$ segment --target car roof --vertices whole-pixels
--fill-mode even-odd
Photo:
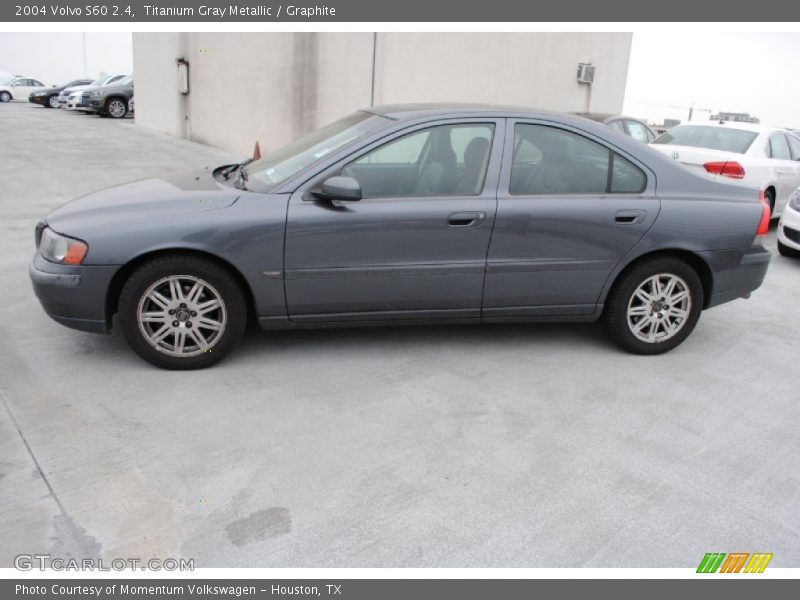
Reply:
[[[533,117],[537,116],[556,115],[564,116],[567,114],[527,107],[497,104],[467,103],[410,103],[408,104],[393,104],[376,106],[362,109],[367,112],[400,121],[415,119],[421,117],[457,115],[467,116],[477,114],[484,116],[496,116],[500,117],[509,115]]]

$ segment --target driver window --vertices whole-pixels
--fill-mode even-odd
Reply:
[[[470,124],[444,125],[420,130],[395,139],[360,157],[343,168],[340,174],[355,178],[360,184],[364,198],[456,196],[478,195],[482,191],[488,165],[494,129],[494,124]]]

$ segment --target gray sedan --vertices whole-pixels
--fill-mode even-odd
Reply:
[[[134,351],[156,366],[178,369],[201,368],[217,362],[237,345],[251,316],[265,329],[382,324],[468,323],[602,320],[611,338],[627,351],[652,355],[675,348],[690,334],[703,310],[750,294],[764,279],[771,254],[760,244],[770,218],[757,190],[696,174],[652,149],[603,125],[580,117],[502,107],[467,105],[403,105],[361,110],[255,161],[139,181],[91,194],[52,211],[36,228],[37,250],[29,269],[34,288],[45,311],[59,323],[85,331],[108,332],[115,321]]]

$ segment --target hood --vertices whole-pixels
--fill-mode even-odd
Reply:
[[[73,86],[66,88],[63,89],[61,93],[67,93],[65,94],[72,93],[78,91],[82,91],[88,88],[93,87],[99,87],[97,86],[83,85],[79,85],[77,86]]]
[[[67,203],[49,214],[44,221],[54,230],[63,234],[80,236],[80,232],[122,221],[153,218],[223,209],[234,204],[240,194],[240,190],[215,182],[210,169],[198,171],[180,172],[157,178],[144,179],[116,186],[92,193]]]

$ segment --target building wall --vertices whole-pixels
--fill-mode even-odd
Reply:
[[[371,103],[380,104],[435,101],[489,102],[567,111],[620,112],[623,102],[632,35],[625,33],[377,33],[134,33],[134,68],[136,79],[136,124],[215,146],[248,156],[257,140],[264,152],[282,145],[302,134]],[[179,56],[190,62],[190,94],[179,94],[176,61]],[[578,62],[590,62],[596,66],[595,82],[590,88],[575,81]]]

